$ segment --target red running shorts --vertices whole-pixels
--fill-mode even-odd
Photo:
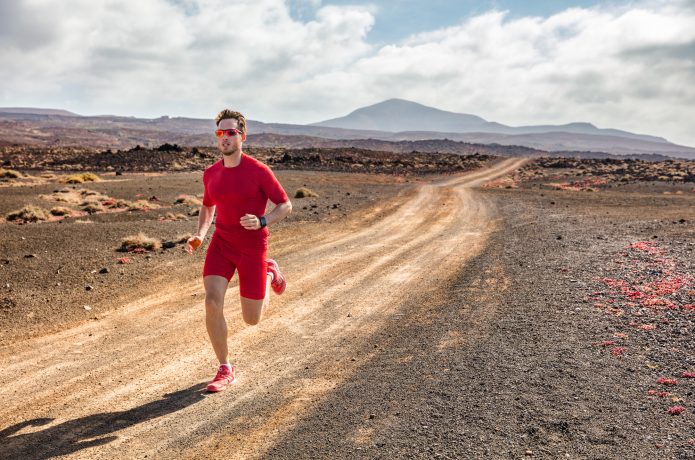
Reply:
[[[265,298],[267,277],[267,248],[239,247],[220,237],[215,232],[208,247],[203,269],[203,276],[217,275],[226,278],[229,282],[237,269],[238,272],[240,296],[251,299],[260,300]]]

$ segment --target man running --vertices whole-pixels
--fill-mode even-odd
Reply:
[[[216,376],[207,386],[207,391],[216,392],[225,389],[227,385],[235,381],[235,368],[230,364],[227,340],[227,325],[223,312],[225,292],[234,272],[238,271],[239,287],[242,315],[245,322],[250,325],[258,324],[269,301],[269,286],[279,295],[285,290],[286,282],[275,261],[267,258],[267,226],[281,220],[291,212],[292,205],[286,193],[269,168],[261,162],[242,152],[242,142],[246,140],[246,120],[241,113],[225,109],[216,116],[217,129],[215,133],[222,158],[206,169],[203,175],[204,197],[200,212],[197,232],[187,241],[186,250],[190,254],[200,246],[212,222],[213,216],[217,210],[216,226],[207,251],[203,271],[203,279],[205,290],[206,326],[214,350],[220,364]],[[270,213],[264,215],[268,199],[277,205]]]

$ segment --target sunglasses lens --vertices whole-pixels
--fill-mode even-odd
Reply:
[[[242,131],[235,129],[229,129],[225,130],[216,130],[215,133],[216,137],[220,138],[226,135],[228,137],[232,137],[242,133],[240,132]]]

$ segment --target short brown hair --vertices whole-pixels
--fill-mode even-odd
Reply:
[[[246,121],[244,116],[240,112],[234,111],[228,109],[224,109],[216,116],[215,120],[218,127],[222,119],[235,119],[238,121],[238,125],[241,131],[245,134],[247,130],[246,127]]]

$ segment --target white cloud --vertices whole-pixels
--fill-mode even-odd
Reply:
[[[449,110],[478,114],[488,119],[512,125],[589,121],[601,126],[665,136],[671,140],[695,146],[695,136],[687,122],[695,116],[695,8],[690,1],[651,0],[609,7],[573,8],[547,18],[535,17],[510,18],[506,12],[494,11],[475,16],[458,25],[411,36],[401,42],[375,49],[366,39],[379,13],[373,6],[322,6],[319,0],[297,0],[316,14],[300,20],[291,16],[289,3],[281,0],[150,0],[146,2],[25,0],[0,4],[0,105],[55,106],[83,113],[114,113],[143,116],[178,115],[210,117],[223,106],[231,106],[258,120],[304,123],[341,115],[357,107],[397,96]]]

